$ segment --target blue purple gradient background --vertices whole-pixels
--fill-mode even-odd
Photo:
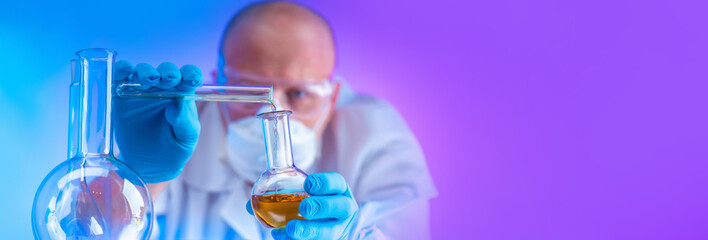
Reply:
[[[708,239],[708,83],[708,22],[706,1],[563,1],[559,0],[457,1],[336,1],[314,0],[305,2],[320,12],[334,24],[339,50],[338,73],[347,78],[355,89],[387,99],[401,111],[423,147],[440,196],[431,201],[432,234],[435,239],[608,239]],[[116,48],[120,59],[157,64],[163,61],[196,64],[208,72],[215,66],[217,41],[228,18],[245,2],[233,1],[168,1],[0,1],[0,191],[0,239],[31,239],[30,213],[33,195],[43,176],[66,157],[69,62],[76,50],[92,47]]]

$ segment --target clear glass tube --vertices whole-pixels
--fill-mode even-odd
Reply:
[[[293,157],[290,134],[289,123],[289,119],[290,111],[277,111],[273,112],[268,112],[260,114],[256,116],[262,120],[262,124],[267,157],[267,162],[266,171],[278,172],[294,168]]]
[[[72,61],[72,82],[70,88],[70,110],[68,160],[61,163],[48,174],[39,186],[33,203],[32,218],[33,231],[36,239],[148,239],[152,226],[152,200],[145,184],[136,172],[126,165],[113,157],[112,148],[112,74],[116,51],[105,49],[86,49],[77,53],[78,60]]]
[[[262,120],[267,161],[266,170],[254,184],[252,190],[251,203],[257,220],[266,227],[273,228],[285,227],[288,221],[295,219],[304,219],[299,212],[299,203],[308,196],[304,189],[304,181],[308,175],[294,165],[289,126],[289,116],[292,111],[277,111],[263,113],[256,116]]]
[[[194,93],[172,92],[158,91],[154,92],[139,90],[135,87],[140,87],[140,83],[126,83],[118,86],[116,89],[117,94],[122,97],[141,98],[172,99],[198,100],[209,101],[251,102],[260,103],[272,103],[273,95],[273,86],[249,86],[227,85],[204,85],[197,87]]]

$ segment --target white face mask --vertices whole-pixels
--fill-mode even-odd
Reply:
[[[251,181],[256,181],[266,169],[266,158],[263,133],[261,120],[253,116],[240,119],[228,125],[227,140],[228,145],[227,150],[227,158],[235,172],[245,179]],[[305,170],[310,168],[313,164],[317,157],[319,148],[315,131],[309,128],[299,121],[294,119],[289,120],[290,125],[291,137],[294,164],[299,168]],[[270,111],[270,106],[264,106],[258,113]]]

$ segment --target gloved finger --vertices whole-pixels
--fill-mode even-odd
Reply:
[[[161,89],[168,89],[172,88],[176,86],[181,82],[182,76],[181,72],[178,67],[174,64],[169,62],[164,62],[157,67],[157,70],[160,74],[160,82],[154,87]]]
[[[272,230],[271,229],[271,234],[274,240],[289,240],[294,239],[289,236],[288,235],[285,228],[277,228]]]
[[[342,221],[336,220],[308,220],[294,219],[289,221],[285,228],[286,232],[288,236],[294,239],[336,239],[339,237],[334,233],[335,227]]]
[[[182,79],[179,85],[177,85],[176,89],[185,92],[194,92],[196,88],[202,85],[202,73],[200,69],[194,65],[184,65],[180,70],[182,75]]]
[[[249,199],[246,205],[246,209],[247,211],[250,215],[254,215],[253,209],[252,207],[251,200]]]
[[[356,211],[358,207],[356,203],[349,197],[342,195],[336,195],[332,196],[311,196],[304,199],[299,206],[299,212],[304,218],[311,219],[344,219],[353,215]]]
[[[140,84],[140,86],[134,86],[134,88],[141,90],[146,90],[158,84],[160,80],[160,73],[153,67],[149,64],[145,63],[141,63],[136,65],[134,74],[132,74],[131,79],[132,83]]]
[[[165,109],[165,119],[172,127],[173,132],[177,141],[181,143],[192,143],[197,141],[200,131],[200,125],[198,117],[198,114],[194,100],[173,100]]]
[[[114,64],[114,69],[113,78],[114,82],[120,83],[127,82],[129,77],[135,70],[134,66],[130,63],[129,62],[124,60],[120,60]]]
[[[347,190],[347,186],[346,182],[343,177],[339,174],[335,172],[330,172],[328,173],[316,173],[308,176],[305,181],[304,186],[305,191],[311,195],[337,195],[344,194]]]

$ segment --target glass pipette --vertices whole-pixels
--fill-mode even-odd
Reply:
[[[173,91],[147,92],[134,88],[141,86],[137,83],[125,83],[117,86],[116,92],[120,97],[139,98],[166,99],[200,100],[207,101],[249,102],[258,103],[272,103],[273,95],[273,86],[250,86],[228,85],[204,85],[197,87],[194,93],[188,93]]]

